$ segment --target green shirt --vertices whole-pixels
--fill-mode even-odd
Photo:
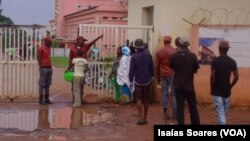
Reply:
[[[9,55],[13,55],[14,53],[14,49],[12,48],[8,48],[8,53]]]

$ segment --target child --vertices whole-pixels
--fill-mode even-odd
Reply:
[[[83,51],[80,49],[78,49],[77,52],[77,57],[72,60],[72,64],[69,66],[65,72],[69,70],[73,65],[74,67],[74,73],[73,90],[73,98],[74,104],[73,102],[73,107],[80,107],[82,103],[83,90],[84,84],[84,73],[88,70],[87,61],[87,60],[82,57],[83,55]],[[82,90],[81,88],[82,86]]]

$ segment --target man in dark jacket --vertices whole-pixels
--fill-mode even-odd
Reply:
[[[196,98],[194,86],[194,74],[198,71],[199,67],[199,66],[196,55],[188,50],[189,43],[189,39],[185,36],[179,38],[180,51],[178,51],[174,54],[173,54],[170,65],[172,69],[173,69],[175,73],[174,80],[175,91],[176,95],[177,109],[177,121],[179,125],[183,125],[184,123],[184,117],[185,99],[187,100],[189,107],[190,114],[191,124],[200,124],[200,121],[198,112],[196,104]]]
[[[147,114],[149,106],[150,98],[150,87],[154,74],[153,62],[152,57],[149,52],[144,51],[144,44],[142,39],[139,39],[135,40],[135,47],[137,51],[133,56],[132,56],[130,65],[129,78],[130,82],[135,84],[135,97],[137,105],[138,115],[139,113],[139,119],[137,123],[138,125],[142,125],[147,124]]]

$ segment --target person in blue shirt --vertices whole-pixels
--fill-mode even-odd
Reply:
[[[145,49],[143,40],[141,39],[136,39],[134,45],[137,52],[132,56],[130,64],[129,79],[132,87],[133,82],[134,84],[135,98],[137,106],[138,113],[139,115],[139,119],[137,123],[137,125],[143,125],[148,123],[147,119],[147,115],[150,101],[151,101],[151,93],[150,88],[154,75],[153,60],[151,54],[144,50]]]

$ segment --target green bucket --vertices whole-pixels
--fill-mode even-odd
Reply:
[[[74,78],[74,72],[67,71],[69,72],[65,72],[64,75],[64,80],[69,82],[73,82]]]

